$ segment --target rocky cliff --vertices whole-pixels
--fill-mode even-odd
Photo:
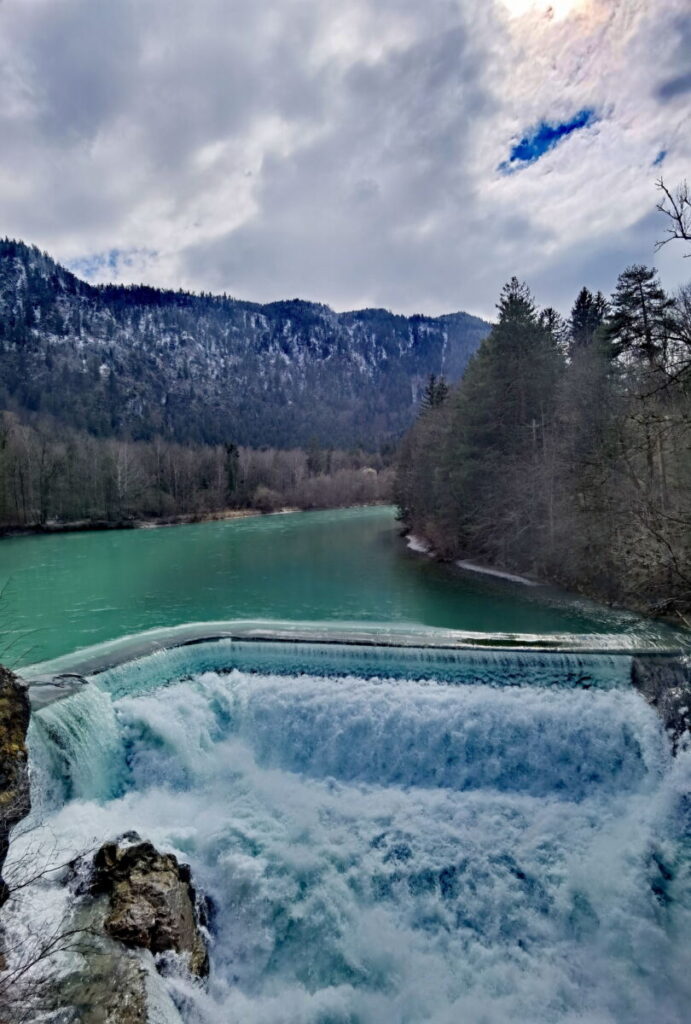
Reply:
[[[683,737],[691,735],[691,658],[673,654],[661,654],[634,657],[632,664],[632,684],[660,715],[676,752]]]
[[[30,714],[29,700],[26,688],[12,672],[0,665],[0,907],[6,902],[8,894],[7,886],[1,876],[8,850],[10,830],[28,814],[30,807],[29,779],[26,740]]]
[[[455,382],[489,328],[488,323],[462,312],[439,317],[399,316],[378,308],[338,314],[325,305],[296,300],[260,305],[223,296],[199,295],[142,287],[90,286],[34,248],[6,240],[0,242],[0,407],[49,414],[71,426],[101,436],[121,435],[143,440],[158,436],[182,442],[237,443],[251,446],[304,447],[314,439],[329,447],[375,446],[397,437],[412,423],[428,374],[441,374]]]

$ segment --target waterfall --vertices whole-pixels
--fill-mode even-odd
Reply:
[[[228,675],[208,673],[169,688],[161,701],[159,694],[121,700],[118,704],[127,723],[128,743],[138,766],[140,783],[155,778],[162,784],[173,780],[176,785],[222,767],[216,764],[217,745],[230,738],[244,741],[260,765],[319,777],[381,785],[437,787],[453,790],[487,789],[580,799],[598,789],[629,790],[642,786],[646,778],[657,778],[669,759],[668,745],[657,717],[632,691],[589,693],[478,685],[462,687],[388,679],[292,677],[252,675],[235,670]]]
[[[64,699],[55,701],[33,714],[28,737],[31,761],[33,807],[44,813],[47,808],[65,800],[87,798],[104,800],[115,795],[121,786],[122,774],[121,737],[111,696],[92,683]]]
[[[424,680],[467,685],[519,686],[605,689],[629,687],[631,675],[631,655],[622,653],[600,653],[527,650],[457,650],[431,647],[379,646],[359,644],[238,640],[224,640],[190,643],[164,650],[105,670],[98,675],[100,685],[114,696],[145,692],[194,673],[209,671],[223,672],[233,669],[289,675],[309,674],[336,677],[355,676],[368,679],[379,677]]]
[[[684,1024],[691,995],[686,951],[691,943],[691,895],[688,888],[691,753],[674,758],[657,713],[631,688],[629,655],[448,649],[226,639],[185,645],[102,670],[79,692],[37,711],[31,729],[32,775],[51,796],[44,806],[50,828],[71,848],[133,828],[187,861],[216,906],[210,988],[205,992],[173,977],[167,983],[188,1024],[222,1024],[235,1019],[257,1024],[449,1024],[456,1021],[627,1024]]]

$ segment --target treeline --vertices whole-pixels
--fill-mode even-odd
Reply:
[[[391,500],[393,472],[383,455],[360,451],[324,450],[315,445],[307,450],[252,449],[228,445],[181,445],[157,439],[149,442],[102,439],[42,420],[27,424],[8,412],[0,414],[0,528],[40,527],[67,523],[120,524],[142,519],[173,519],[178,516],[202,516],[230,509],[256,509],[265,513],[287,507],[306,509],[376,503]]]
[[[552,309],[538,310],[528,288],[514,277],[503,289],[498,307],[498,321],[470,363],[462,382],[452,393],[431,379],[420,416],[400,448],[395,487],[401,518],[409,529],[425,537],[443,557],[470,557],[497,566],[550,579],[600,599],[657,614],[675,614],[687,621],[691,608],[691,285],[672,298],[665,294],[654,271],[638,264],[622,273],[611,299],[582,289],[566,321]]]

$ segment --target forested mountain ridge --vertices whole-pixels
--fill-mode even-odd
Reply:
[[[262,305],[222,296],[165,291],[143,286],[89,285],[36,249],[18,241],[0,241],[0,408],[23,413],[49,415],[71,427],[102,437],[116,436],[147,440],[157,436],[181,442],[290,447],[316,441],[326,446],[379,445],[397,438],[411,423],[428,375],[441,374],[453,381],[459,379],[468,360],[490,328],[483,320],[464,313],[403,317],[378,308],[338,314],[326,306],[297,300]]]

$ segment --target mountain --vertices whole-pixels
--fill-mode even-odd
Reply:
[[[411,424],[425,381],[432,372],[457,381],[490,325],[464,312],[439,317],[399,316],[378,308],[337,314],[327,306],[298,300],[258,304],[221,296],[161,290],[145,286],[88,285],[34,247],[6,239],[0,242],[0,407],[24,414],[48,414],[69,425],[98,436],[163,437],[181,441],[290,447],[317,441],[327,446],[378,445],[398,437]]]

